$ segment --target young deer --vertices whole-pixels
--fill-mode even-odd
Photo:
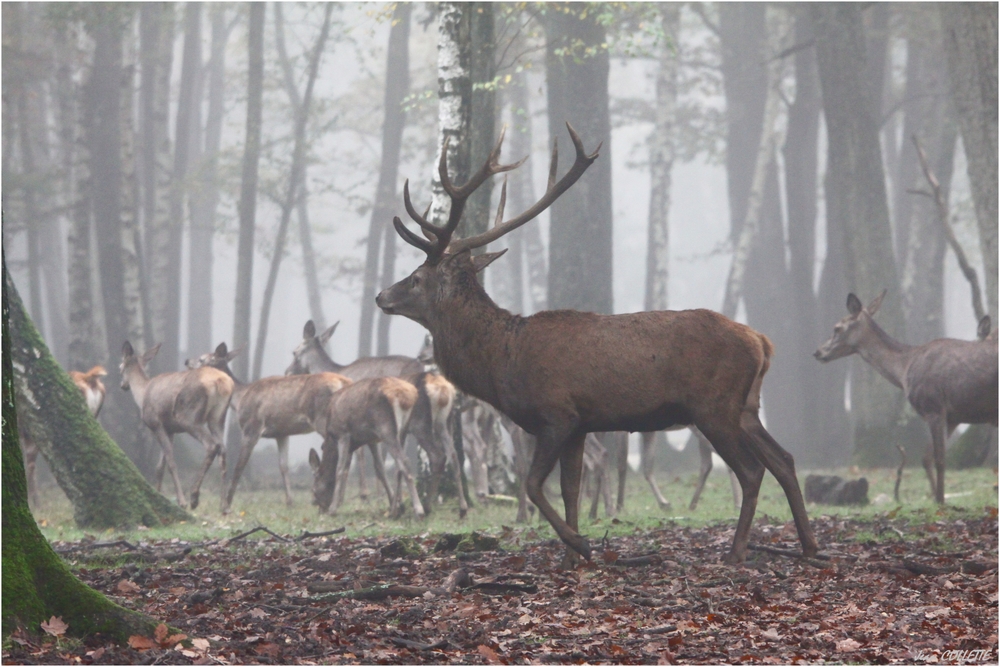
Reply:
[[[100,378],[106,376],[107,372],[103,366],[97,365],[86,372],[69,371],[70,378],[82,393],[88,409],[96,419],[99,415],[106,393],[106,389]],[[35,443],[25,436],[26,431],[22,429],[20,433],[25,466],[29,502],[32,507],[38,507],[38,494],[36,480],[37,459],[39,451]]]
[[[188,506],[174,460],[172,437],[175,433],[186,432],[201,442],[206,449],[206,456],[191,492],[191,509],[198,508],[201,482],[217,455],[220,459],[222,495],[225,499],[225,449],[223,439],[225,417],[234,387],[233,380],[224,373],[213,368],[164,373],[149,379],[144,369],[159,351],[160,344],[137,356],[127,340],[123,346],[123,359],[120,367],[122,390],[131,391],[140,410],[143,423],[153,431],[161,447],[161,458],[157,467],[157,490],[161,489],[164,465],[169,469],[174,482],[178,503],[182,508]]]
[[[324,347],[338,324],[333,325],[317,337],[312,320],[306,323],[303,332],[303,340],[293,352],[293,361],[285,373],[313,373],[329,371],[340,373],[357,380],[378,377],[397,377],[413,385],[419,394],[407,430],[427,454],[430,463],[431,477],[428,492],[428,513],[437,496],[441,478],[447,463],[451,463],[457,489],[462,489],[462,475],[449,424],[449,419],[455,404],[456,391],[453,385],[439,374],[424,372],[422,362],[406,356],[369,357],[359,359],[345,367],[334,362]],[[466,517],[468,507],[464,493],[459,492],[460,518]],[[345,485],[341,484],[339,494],[342,502]],[[377,450],[372,448],[373,456],[377,456]],[[346,464],[349,468],[349,457]]]
[[[288,442],[290,436],[310,433],[314,430],[309,420],[312,409],[312,397],[319,392],[331,393],[351,384],[350,379],[335,373],[318,373],[313,375],[280,376],[268,377],[246,385],[236,379],[228,364],[241,350],[229,352],[225,343],[220,343],[215,351],[185,362],[188,368],[212,367],[225,373],[234,381],[233,397],[230,405],[235,411],[242,436],[240,453],[222,504],[222,514],[228,513],[241,475],[256,445],[261,438],[272,438],[276,441],[279,457],[279,467],[288,506],[292,504],[290,481],[288,475]],[[390,490],[379,461],[376,465],[376,474],[386,490]]]
[[[415,480],[409,469],[402,446],[410,416],[417,401],[418,393],[413,385],[398,378],[382,377],[358,380],[337,391],[318,392],[311,397],[309,419],[316,431],[324,436],[321,459],[314,448],[309,451],[309,462],[314,474],[313,501],[322,510],[334,514],[340,503],[335,490],[346,483],[351,453],[362,446],[374,447],[380,442],[387,446],[395,459],[399,472],[407,482],[415,515],[421,519],[425,513],[417,492]],[[390,514],[395,515],[400,498],[398,494],[390,495]]]
[[[907,345],[894,339],[872,319],[886,294],[884,291],[865,308],[855,294],[849,294],[847,300],[849,314],[835,324],[833,336],[819,347],[813,355],[820,361],[827,362],[857,353],[887,380],[904,391],[906,398],[929,427],[931,438],[923,462],[936,502],[944,503],[945,444],[959,423],[998,425],[998,349],[996,336],[990,334],[988,316],[983,318],[978,330],[978,340],[937,339],[920,346]]]
[[[406,278],[381,292],[375,301],[385,313],[403,315],[425,326],[433,334],[434,356],[445,376],[463,391],[488,402],[538,439],[527,483],[527,493],[569,548],[564,566],[576,562],[575,552],[590,559],[589,541],[578,532],[578,501],[585,434],[596,431],[655,431],[678,425],[696,425],[737,475],[745,495],[728,563],[743,561],[765,467],[775,475],[788,498],[805,556],[813,556],[819,551],[807,517],[792,458],[764,428],[758,417],[760,387],[774,348],[764,335],[710,310],[644,312],[609,316],[570,310],[541,312],[525,319],[496,306],[475,276],[503,253],[470,253],[535,218],[565,192],[599,155],[587,155],[579,137],[567,123],[577,156],[567,175],[556,181],[557,152],[554,147],[546,193],[524,213],[502,223],[507,184],[503,184],[495,226],[480,235],[451,241],[468,197],[491,176],[519,166],[498,164],[502,137],[484,165],[462,187],[451,184],[444,149],[438,167],[442,183],[452,202],[446,225],[433,225],[416,211],[404,184],[404,206],[426,235],[412,233],[397,216],[392,222],[402,238],[427,254],[426,261]],[[542,493],[542,484],[558,460],[561,464],[561,483],[566,519],[561,518]]]

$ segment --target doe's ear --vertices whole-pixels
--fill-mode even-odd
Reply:
[[[131,341],[126,340],[123,345],[122,350],[123,357],[127,357],[134,356],[134,350],[130,342]]]
[[[306,339],[312,338],[316,335],[314,322],[310,319],[305,323],[303,331],[303,338]]]
[[[225,342],[221,342],[215,350],[214,355],[218,358],[225,358],[228,354],[228,348]]]
[[[158,343],[151,348],[143,353],[141,357],[141,362],[143,366],[149,363],[157,354],[161,347],[162,343]]]
[[[332,336],[336,329],[339,324],[339,320],[327,329],[318,337],[321,345],[325,346],[328,341]]]
[[[856,316],[860,313],[863,308],[863,305],[858,297],[853,293],[849,293],[847,300],[847,307],[850,314]]]
[[[500,251],[492,253],[484,253],[477,255],[473,255],[471,258],[474,269],[477,273],[482,271],[494,261],[507,252],[507,248]]]
[[[232,351],[225,355],[225,360],[228,362],[232,360],[241,353],[244,348],[239,348]]]
[[[318,472],[320,467],[320,459],[315,449],[311,448],[309,452],[308,462],[311,468],[314,472]]]
[[[880,295],[874,299],[871,302],[866,309],[869,315],[874,315],[879,308],[888,290],[884,288]]]

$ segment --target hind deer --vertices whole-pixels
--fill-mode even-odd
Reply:
[[[419,394],[407,430],[427,454],[430,465],[431,475],[428,491],[428,513],[438,493],[440,482],[447,463],[451,463],[459,498],[460,518],[467,516],[468,506],[462,488],[462,476],[449,424],[449,419],[455,404],[456,394],[454,386],[439,374],[425,372],[423,363],[413,358],[397,355],[393,356],[361,358],[345,366],[335,363],[324,347],[338,324],[333,325],[318,336],[310,319],[303,329],[303,340],[293,352],[293,361],[285,374],[328,372],[336,372],[356,380],[387,376],[400,378],[414,386]],[[340,484],[338,502],[342,502],[345,484]],[[373,456],[377,456],[377,450],[373,449]]]
[[[82,394],[88,409],[94,418],[98,417],[106,395],[106,389],[100,378],[108,375],[104,366],[96,365],[86,372],[74,371],[69,371],[69,376]],[[38,507],[38,495],[36,479],[37,458],[39,451],[36,445],[24,435],[28,431],[21,429],[21,442],[24,459],[29,502],[32,507]]]
[[[743,489],[743,501],[732,547],[724,559],[732,564],[744,560],[764,469],[772,471],[787,496],[805,556],[815,556],[818,548],[808,519],[791,456],[770,436],[759,419],[760,389],[773,352],[771,341],[752,329],[709,310],[663,311],[610,315],[568,310],[546,311],[525,318],[501,309],[489,297],[475,276],[504,253],[470,254],[538,216],[571,187],[598,157],[598,151],[588,155],[575,131],[567,124],[577,154],[573,166],[557,181],[557,147],[553,151],[546,194],[523,213],[503,222],[506,182],[502,188],[494,227],[479,235],[452,240],[468,197],[492,175],[512,170],[521,164],[501,165],[498,161],[503,135],[482,167],[462,186],[452,185],[447,168],[447,150],[442,151],[438,169],[442,184],[452,203],[446,223],[440,226],[427,221],[412,205],[407,182],[404,186],[404,207],[425,234],[417,235],[395,217],[392,224],[402,239],[426,253],[426,261],[406,278],[381,292],[375,302],[385,313],[403,315],[426,327],[433,336],[434,357],[446,377],[463,391],[488,402],[538,439],[527,482],[527,493],[568,547],[563,566],[573,566],[580,556],[591,559],[591,544],[578,531],[578,502],[585,435],[595,431],[653,431],[680,425],[696,425],[736,474]],[[558,460],[561,464],[561,485],[566,519],[561,518],[542,493],[542,485]]]
[[[821,362],[828,362],[857,353],[891,383],[902,389],[908,401],[927,424],[932,438],[922,461],[936,502],[944,504],[945,445],[959,423],[998,425],[998,348],[996,334],[991,332],[987,315],[979,324],[976,341],[937,339],[920,346],[907,345],[893,338],[875,322],[874,317],[886,293],[884,289],[866,308],[853,292],[847,298],[848,315],[835,324],[833,336],[819,347],[813,355]]]
[[[206,450],[206,455],[191,492],[191,509],[197,508],[203,479],[215,458],[219,456],[221,472],[221,495],[225,499],[225,449],[223,439],[225,417],[234,387],[233,379],[214,368],[165,373],[149,378],[144,369],[158,352],[160,343],[138,356],[129,342],[123,344],[121,368],[121,389],[131,392],[140,411],[143,423],[154,433],[161,447],[161,456],[157,469],[157,490],[161,490],[164,466],[169,470],[174,482],[178,504],[187,509],[188,504],[175,464],[172,438],[175,433],[186,432],[201,442]]]

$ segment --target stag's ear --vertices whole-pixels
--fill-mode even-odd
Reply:
[[[849,293],[847,300],[847,306],[849,313],[853,316],[857,316],[863,308],[863,306],[859,298],[853,293]]]
[[[325,346],[328,341],[332,336],[336,329],[339,324],[339,320],[331,326],[322,333],[319,337],[319,341],[322,346]]]
[[[309,452],[308,462],[310,466],[314,473],[319,471],[320,465],[320,459],[315,449],[311,448]]]
[[[225,342],[221,342],[215,350],[214,355],[219,358],[227,357],[228,353],[228,348]]]
[[[874,299],[871,302],[866,309],[869,315],[874,315],[877,311],[881,304],[883,299],[887,292],[887,289],[884,289],[880,295]]]
[[[507,248],[500,251],[492,253],[484,253],[472,256],[471,260],[474,268],[477,273],[482,271],[494,261],[507,252]]]
[[[981,340],[985,340],[989,336],[991,329],[991,319],[989,315],[985,315],[980,321],[977,330],[977,337]]]
[[[143,353],[141,357],[141,362],[143,366],[149,363],[157,354],[161,347],[162,343],[158,343],[148,350]]]
[[[134,356],[134,350],[130,342],[126,340],[123,345],[122,350],[123,357],[127,357]]]

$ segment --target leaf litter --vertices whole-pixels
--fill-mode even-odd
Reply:
[[[183,559],[155,558],[118,567],[96,566],[71,545],[59,544],[82,580],[121,604],[163,621],[152,637],[134,636],[123,646],[97,635],[78,642],[60,642],[66,624],[55,616],[41,626],[53,637],[16,631],[3,649],[3,664],[411,664],[918,663],[936,663],[961,650],[988,663],[997,663],[997,516],[994,507],[920,520],[897,519],[891,512],[867,521],[822,516],[811,519],[822,550],[820,559],[798,559],[793,528],[762,518],[755,526],[746,563],[736,568],[720,564],[734,532],[730,524],[690,527],[666,522],[659,528],[605,540],[592,561],[572,571],[558,570],[564,548],[557,540],[526,541],[534,532],[504,529],[500,549],[465,552],[440,549],[441,535],[421,535],[403,550],[392,538],[324,537],[293,540],[268,533],[262,540],[193,545]],[[178,549],[176,541],[149,544],[148,553]],[[521,538],[517,551],[503,550],[513,535]]]

